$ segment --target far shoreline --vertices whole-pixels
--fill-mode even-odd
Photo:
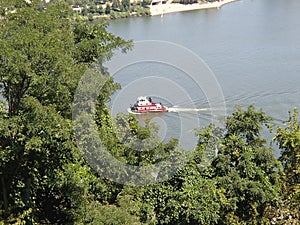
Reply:
[[[161,15],[178,12],[188,11],[204,9],[217,8],[219,8],[224,5],[230,3],[237,1],[239,0],[220,0],[220,1],[204,3],[185,4],[175,3],[170,3],[154,5],[149,6],[150,8],[150,15],[153,16]]]

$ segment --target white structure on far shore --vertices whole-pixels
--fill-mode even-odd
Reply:
[[[219,8],[224,5],[238,0],[221,0],[213,2],[201,3],[188,4],[170,3],[167,1],[164,5],[159,3],[163,1],[161,0],[153,0],[151,1],[156,3],[155,4],[151,4],[150,7],[150,14],[151,16],[160,15],[177,12],[187,11],[205,9],[215,8]]]

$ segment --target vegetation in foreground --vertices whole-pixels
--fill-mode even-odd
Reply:
[[[263,127],[271,128],[272,119],[252,106],[245,109],[237,107],[236,111],[226,118],[224,128],[217,127],[213,124],[198,130],[199,142],[186,165],[173,176],[163,182],[141,187],[132,186],[115,183],[97,174],[84,160],[74,139],[71,110],[74,93],[81,76],[94,61],[108,60],[115,48],[128,50],[132,44],[107,32],[104,24],[92,24],[70,20],[72,13],[67,5],[60,3],[51,4],[46,8],[41,8],[38,1],[29,4],[21,0],[1,0],[0,47],[0,82],[1,94],[4,98],[0,105],[0,224],[194,224],[299,224],[300,178],[300,128],[297,109],[291,112],[285,126],[275,127],[276,132],[273,140],[281,150],[280,159],[275,158],[269,145],[261,133]],[[117,159],[132,165],[148,165],[167,158],[176,151],[177,141],[172,139],[167,143],[159,143],[153,151],[134,151],[121,143],[112,127],[112,119],[105,105],[111,95],[119,87],[110,77],[97,101],[96,121],[99,133],[106,147]],[[154,127],[150,124],[141,128],[133,116],[119,115],[116,119],[130,128],[129,132],[143,139],[150,138],[153,142],[158,140],[149,136]],[[218,155],[214,156],[207,154],[218,148]]]

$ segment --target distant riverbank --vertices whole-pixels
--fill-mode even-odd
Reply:
[[[187,4],[171,3],[161,4],[155,5],[151,5],[150,8],[150,15],[153,16],[157,15],[161,15],[169,13],[179,12],[186,11],[196,10],[214,8],[218,8],[226,4],[237,1],[238,0],[220,0],[220,1],[204,3]]]

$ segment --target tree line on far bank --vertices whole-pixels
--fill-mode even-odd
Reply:
[[[40,6],[40,0],[33,0],[31,4],[21,0],[1,0],[0,47],[0,88],[4,101],[0,101],[0,224],[177,224],[300,224],[300,128],[298,112],[296,108],[290,112],[286,123],[281,126],[272,126],[272,119],[266,113],[251,106],[245,108],[239,107],[230,115],[226,117],[224,128],[212,124],[196,131],[199,139],[196,149],[189,156],[187,163],[172,176],[164,181],[141,187],[118,184],[96,173],[83,156],[74,137],[74,127],[72,121],[72,105],[76,88],[82,75],[96,60],[100,64],[109,59],[114,49],[130,50],[132,43],[107,32],[105,23],[89,23],[73,19],[73,13],[69,6],[60,2],[52,3],[45,8]],[[114,91],[120,88],[106,72],[105,68],[99,67],[108,79],[97,99],[95,117],[98,133],[109,152],[120,161],[131,165],[142,166],[157,163],[185,150],[177,148],[178,140],[171,138],[166,144],[150,134],[158,128],[149,123],[143,128],[134,116],[121,114],[112,119],[106,105]],[[150,151],[136,151],[123,144],[113,128],[114,119],[129,129],[120,131],[123,137],[139,137],[157,145]],[[261,132],[263,128],[275,130],[273,145],[277,144],[281,152],[278,159],[273,156],[272,148]],[[82,129],[83,141],[89,142],[91,137]],[[211,154],[217,149],[218,155]]]
[[[69,0],[63,0],[72,6],[75,15],[84,20],[94,21],[100,18],[104,18],[115,19],[131,17],[136,16],[150,16],[150,12],[149,7],[153,1],[151,0],[137,0],[135,1],[125,0]],[[173,0],[172,3],[189,4],[200,3],[213,2],[218,0],[208,0],[210,1],[202,0]],[[154,3],[157,4],[166,4],[165,3]],[[56,1],[58,0],[51,0]]]
[[[148,7],[151,3],[151,0],[138,1],[122,0],[123,1],[117,0],[102,1],[96,0],[65,0],[65,2],[71,5],[75,15],[82,19],[92,21],[98,18],[107,18],[114,19],[130,17],[135,16],[149,16],[150,12]],[[55,1],[57,0],[52,0]]]

